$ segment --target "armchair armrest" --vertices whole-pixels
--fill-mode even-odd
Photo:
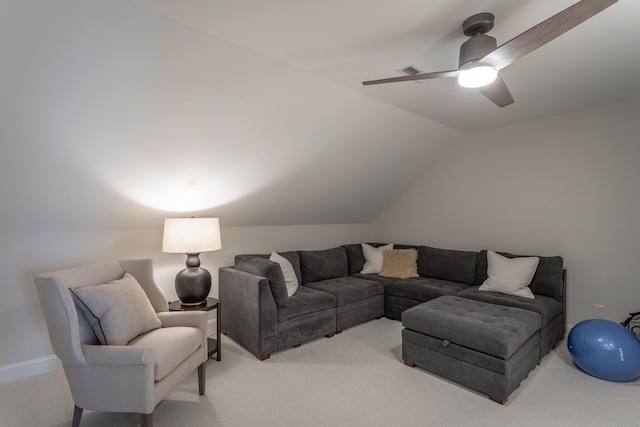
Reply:
[[[92,345],[81,345],[86,361],[85,365],[65,366],[65,372],[75,404],[81,408],[104,411],[151,413],[157,403],[154,382],[154,365],[153,352],[150,348],[130,346]]]
[[[193,327],[199,329],[202,335],[202,346],[205,350],[205,361],[208,347],[207,339],[208,335],[208,330],[207,326],[208,316],[207,312],[201,311],[175,311],[173,312],[161,312],[157,313],[163,328],[172,327]]]
[[[204,330],[206,334],[207,326],[207,321],[208,317],[207,312],[201,311],[176,311],[172,312],[162,312],[156,313],[161,321],[162,327],[169,327],[186,326],[195,327]]]
[[[131,346],[91,345],[86,344],[82,346],[87,365],[92,366],[118,366],[149,365],[153,366],[153,357],[152,350],[148,348]]]

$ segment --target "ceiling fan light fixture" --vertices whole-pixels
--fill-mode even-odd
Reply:
[[[490,84],[497,78],[498,72],[494,67],[488,66],[478,66],[467,69],[461,72],[458,77],[458,82],[460,86],[467,88],[479,88]]]

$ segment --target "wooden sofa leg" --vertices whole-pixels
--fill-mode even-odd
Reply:
[[[334,336],[335,335],[332,331],[332,333],[330,333],[324,336],[327,338],[330,338]]]
[[[262,355],[256,357],[261,361],[262,361],[266,360],[270,358],[270,353],[269,353]]]
[[[500,404],[504,404],[508,401],[506,399],[502,399],[498,397],[493,395],[488,395],[489,399]]]
[[[72,422],[72,427],[79,427],[81,418],[82,416],[83,408],[81,408],[76,405],[74,405],[74,410]]]
[[[382,318],[384,316],[378,316],[374,319],[378,320]]]
[[[415,366],[413,362],[406,360],[404,360],[404,363],[406,366],[413,367]]]
[[[153,427],[153,412],[149,414],[140,414],[140,423],[141,427]]]
[[[339,334],[343,332],[343,330],[341,329],[338,330],[337,331],[336,329],[335,334]]]
[[[198,366],[198,376],[199,394],[204,396],[205,392],[206,372],[206,362]]]

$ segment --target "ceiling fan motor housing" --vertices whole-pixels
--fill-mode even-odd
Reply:
[[[486,34],[493,28],[495,18],[493,14],[484,12],[476,14],[466,19],[462,25],[463,33],[471,38],[462,44],[460,48],[459,67],[470,61],[475,61],[481,59],[489,53],[497,48],[497,43],[496,39]]]
[[[462,44],[460,48],[459,67],[468,62],[479,60],[497,48],[497,42],[495,38],[484,34],[476,34]]]

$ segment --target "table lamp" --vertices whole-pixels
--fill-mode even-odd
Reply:
[[[192,306],[199,305],[205,303],[211,287],[211,274],[205,269],[200,267],[199,253],[222,249],[218,218],[165,218],[162,251],[166,253],[183,253],[187,254],[186,267],[177,274],[175,280],[175,290],[182,304]]]

